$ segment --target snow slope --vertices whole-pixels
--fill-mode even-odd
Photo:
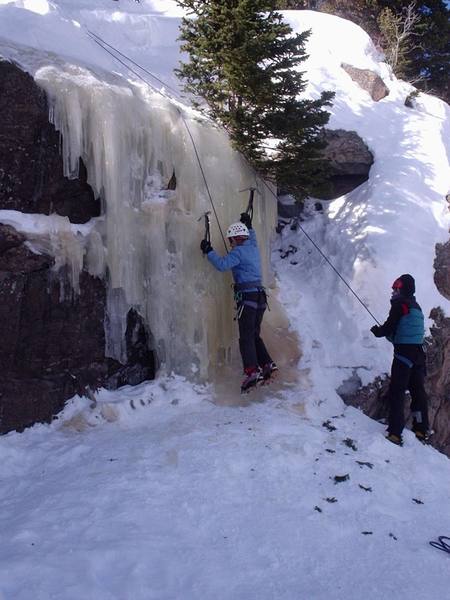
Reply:
[[[343,405],[333,390],[354,371],[366,382],[388,367],[391,350],[387,343],[367,336],[373,321],[302,234],[286,229],[273,245],[273,261],[279,282],[280,298],[304,347],[296,384],[277,384],[238,401],[230,384],[226,398],[210,387],[198,387],[179,376],[161,376],[154,382],[113,392],[99,391],[96,405],[76,397],[54,423],[0,437],[1,514],[0,597],[5,600],[89,599],[102,600],[191,600],[215,598],[222,600],[349,600],[391,598],[424,600],[448,597],[448,557],[427,544],[439,535],[450,535],[448,459],[429,447],[422,447],[408,431],[401,449],[383,440],[384,426]],[[432,97],[420,96],[417,111],[402,106],[410,87],[391,76],[363,32],[347,21],[311,12],[288,12],[285,16],[297,30],[313,27],[308,68],[311,96],[324,88],[337,90],[330,126],[357,130],[376,155],[369,182],[302,224],[381,321],[387,312],[390,284],[401,272],[410,272],[417,278],[418,298],[425,312],[441,301],[431,281],[434,243],[448,240],[448,216],[444,196],[450,188],[448,164],[449,108]],[[102,85],[137,85],[134,76],[90,39],[85,28],[92,29],[178,91],[172,69],[179,60],[176,41],[179,11],[171,1],[91,0],[0,0],[0,52],[39,74],[49,66],[90,70]],[[342,61],[379,72],[392,92],[376,105],[339,66]],[[299,251],[283,260],[278,252],[291,244]],[[37,223],[22,223],[23,230],[37,229]],[[224,179],[220,193],[230,194]]]
[[[388,314],[391,284],[401,273],[411,273],[416,279],[417,297],[426,317],[434,306],[441,305],[446,311],[447,303],[438,292],[433,282],[434,244],[448,241],[449,208],[444,196],[450,191],[450,107],[436,98],[421,94],[416,110],[405,107],[404,102],[412,87],[396,79],[376,51],[367,34],[354,24],[336,17],[319,13],[287,12],[287,21],[299,31],[304,23],[312,29],[308,73],[311,95],[323,88],[336,91],[329,127],[357,131],[375,156],[368,181],[349,194],[331,202],[324,215],[317,215],[304,224],[305,229],[358,295],[378,321],[383,322]],[[375,340],[369,331],[374,321],[301,232],[293,234],[287,227],[274,256],[290,317],[302,333],[303,350],[313,366],[318,386],[323,380],[323,369],[332,373],[333,384],[337,386],[346,373],[350,376],[354,370],[365,384],[376,374],[389,369],[391,355],[389,343]],[[340,66],[344,62],[361,69],[369,69],[379,74],[390,90],[389,96],[378,102],[373,102],[368,93],[360,88]],[[293,264],[279,258],[278,248],[285,249],[291,244],[300,249]],[[297,279],[306,283],[297,291]]]
[[[448,459],[430,447],[422,447],[408,431],[403,449],[383,440],[383,427],[354,409],[340,407],[335,414],[313,405],[308,394],[271,393],[243,407],[221,407],[212,403],[210,394],[177,377],[110,393],[100,392],[97,408],[91,409],[87,400],[76,399],[52,426],[38,425],[22,434],[9,434],[0,438],[1,466],[1,501],[0,589],[3,600],[126,600],[361,600],[377,600],[387,595],[400,600],[446,598],[448,594],[448,556],[430,547],[427,541],[450,532],[450,472]],[[334,477],[349,478],[336,484]]]

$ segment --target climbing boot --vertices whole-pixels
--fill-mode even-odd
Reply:
[[[269,362],[271,363],[266,363],[262,368],[262,374],[261,372],[263,382],[267,382],[275,373],[278,369],[277,365],[273,362]]]
[[[414,433],[417,440],[418,440],[424,444],[426,444],[428,443],[430,439],[430,435],[429,432],[425,432],[418,430],[413,430]]]
[[[386,435],[386,439],[392,443],[399,446],[402,446],[403,444],[402,436],[398,436],[398,435],[391,433],[389,433]]]
[[[248,367],[244,369],[245,377],[241,385],[241,393],[246,393],[256,386],[260,377],[260,369],[257,367]]]

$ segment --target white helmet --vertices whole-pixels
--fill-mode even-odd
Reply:
[[[240,222],[238,222],[230,225],[226,233],[226,237],[228,238],[239,237],[237,236],[249,237],[249,231],[246,225]]]

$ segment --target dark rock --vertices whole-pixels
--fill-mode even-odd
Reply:
[[[321,194],[316,194],[320,199],[329,200],[336,198],[351,191],[363,183],[368,180],[370,169],[374,161],[373,156],[368,147],[356,132],[343,130],[325,130],[323,132],[323,139],[326,145],[322,153],[328,164],[328,172],[330,184],[328,190]]]
[[[341,66],[358,85],[364,90],[368,92],[374,101],[378,101],[389,95],[389,89],[385,84],[381,77],[373,71],[365,69],[360,69],[346,63],[342,63]]]
[[[135,384],[154,377],[155,368],[153,354],[148,348],[148,336],[141,317],[134,310],[128,314],[127,342],[127,363],[123,365],[104,356],[105,342],[104,320],[105,316],[106,293],[103,281],[82,271],[80,278],[80,295],[73,295],[64,272],[57,274],[50,270],[51,259],[42,256],[47,260],[47,267],[36,270],[25,269],[17,273],[0,272],[0,320],[2,324],[2,344],[0,348],[0,363],[2,367],[2,378],[0,382],[0,433],[15,429],[20,429],[37,421],[49,421],[64,405],[65,401],[76,393],[83,395],[87,386],[93,389],[103,386],[113,388],[126,384]]]
[[[34,254],[29,248],[22,244],[23,245],[10,248],[4,251],[0,251],[0,278],[6,277],[11,273],[30,273],[44,269],[48,269],[54,262],[53,258],[43,255]]]
[[[435,432],[431,438],[431,443],[450,457],[450,318],[444,316],[442,308],[434,308],[429,315],[434,322],[430,330],[430,336],[427,346],[427,389],[430,400],[431,427]]]
[[[145,380],[154,378],[156,368],[155,359],[153,352],[149,350],[151,335],[147,329],[143,319],[136,310],[131,309],[127,316],[127,326],[125,338],[126,344],[127,364],[120,367],[108,380],[105,384],[105,387],[115,389],[123,385],[136,385]]]
[[[278,199],[277,208],[278,212],[278,216],[285,219],[297,218],[300,214],[302,210],[302,206],[296,202],[293,203],[289,202],[290,203],[283,202]]]
[[[6,251],[11,249],[22,245],[25,240],[25,236],[17,231],[11,226],[0,223],[0,256]]]
[[[45,94],[36,84],[31,76],[10,62],[0,61],[0,113],[2,117],[0,129],[0,209],[10,209],[28,213],[57,214],[68,217],[71,222],[83,223],[100,214],[100,201],[96,199],[87,181],[86,169],[80,160],[79,179],[71,180],[63,176],[63,162],[60,153],[60,135],[48,121],[48,106]]]
[[[441,295],[448,300],[450,300],[450,240],[444,244],[436,244],[435,249],[436,255],[433,266],[435,271],[434,274],[434,282]]]
[[[177,181],[175,171],[173,171],[173,173],[169,181],[167,186],[167,190],[175,190],[177,185]]]
[[[354,386],[346,386],[344,382],[337,391],[346,404],[363,410],[365,414],[377,420],[386,418],[388,413],[388,400],[387,396],[389,384],[389,378],[386,376],[379,376],[371,383],[356,390],[351,388]]]
[[[64,268],[55,273],[53,257],[34,253],[26,243],[26,237],[9,226],[0,224],[0,322],[2,342],[0,349],[0,433],[22,429],[37,422],[49,422],[63,407],[66,400],[75,394],[85,395],[88,391],[103,386],[114,388],[126,384],[135,384],[154,377],[155,361],[153,352],[149,349],[151,336],[141,316],[134,310],[130,310],[127,319],[125,365],[105,356],[106,282],[83,271],[80,275],[80,293],[75,295]],[[62,158],[59,154],[60,137],[48,120],[48,108],[45,96],[31,77],[10,63],[0,61],[0,76],[3,84],[0,90],[0,209],[9,209],[29,213],[57,213],[75,222],[84,222],[99,214],[100,204],[87,184],[87,172],[80,162],[80,179],[70,180],[63,176]]]

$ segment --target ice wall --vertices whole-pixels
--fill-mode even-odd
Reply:
[[[80,156],[86,164],[90,185],[103,200],[105,219],[99,222],[96,235],[101,237],[103,245],[91,244],[84,258],[91,273],[102,271],[108,282],[107,353],[117,359],[124,360],[125,313],[134,306],[145,319],[153,336],[158,357],[168,370],[202,380],[213,377],[216,368],[232,359],[236,339],[230,274],[217,273],[199,251],[199,243],[203,235],[203,221],[199,219],[211,206],[194,150],[181,116],[182,110],[194,138],[223,231],[237,219],[246,205],[248,192],[238,193],[242,189],[256,184],[259,191],[255,201],[255,225],[261,249],[265,282],[270,284],[269,257],[269,237],[276,218],[276,203],[273,196],[229,144],[226,135],[185,108],[177,105],[143,85],[139,86],[73,66],[62,68],[56,66],[39,69],[35,79],[47,91],[51,105],[51,119],[62,134],[65,175],[76,177]],[[211,214],[212,244],[220,252],[226,252],[215,219]],[[171,191],[166,188],[174,172],[176,177],[176,189]]]

